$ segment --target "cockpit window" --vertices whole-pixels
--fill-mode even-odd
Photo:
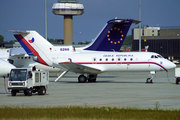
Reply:
[[[157,55],[159,59],[160,58],[164,58],[160,55]]]
[[[155,58],[154,54],[153,56],[152,54],[151,58]]]
[[[164,58],[160,55],[152,55],[151,58]]]

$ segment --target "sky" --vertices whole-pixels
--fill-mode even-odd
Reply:
[[[78,0],[78,2],[84,5],[84,14],[79,16],[73,16],[73,42],[78,43],[79,41],[83,42],[86,41],[90,41],[95,38],[107,22],[111,19],[117,18],[122,19],[132,19],[139,20],[139,0]],[[4,36],[5,41],[15,40],[13,33],[6,32],[6,30],[18,30],[23,31],[30,30],[34,30],[44,37],[45,37],[45,0],[0,0],[0,35]],[[180,0],[141,0],[141,25],[148,25],[152,27],[161,26],[180,26]],[[52,7],[55,2],[56,4],[58,0],[47,0],[47,11],[48,33],[48,38],[57,39],[64,39],[64,25],[63,16],[55,15],[52,12]],[[131,35],[131,31],[134,27],[138,27],[138,25],[132,25],[127,35]]]

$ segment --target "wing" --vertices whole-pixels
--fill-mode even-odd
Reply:
[[[102,71],[98,69],[93,68],[78,64],[71,62],[60,62],[62,63],[58,63],[60,64],[55,67],[59,67],[60,65],[60,67],[70,71],[73,72],[77,73],[81,73],[96,74],[103,72]]]

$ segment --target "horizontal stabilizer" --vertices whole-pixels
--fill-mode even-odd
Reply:
[[[134,19],[132,23],[137,24],[138,24],[142,21],[135,20]]]
[[[7,30],[7,32],[17,33],[22,34],[29,34],[30,32],[25,31],[21,31],[15,30],[17,31],[13,30]]]
[[[138,24],[142,21],[135,20],[129,19],[122,19],[124,20],[118,19],[117,20],[115,19],[111,20],[107,23],[119,24],[120,23],[127,23],[131,20],[133,22],[131,23]]]

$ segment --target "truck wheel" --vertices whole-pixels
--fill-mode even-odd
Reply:
[[[27,90],[24,90],[24,95],[27,96],[28,95]]]
[[[40,87],[38,91],[38,94],[41,95],[45,95],[46,93],[46,89],[44,87]]]
[[[27,94],[28,96],[32,96],[32,90],[30,88],[28,91],[27,89]]]
[[[46,90],[43,86],[42,89],[43,87],[42,95],[45,95],[46,94]]]
[[[12,96],[16,96],[16,91],[12,90],[11,93]]]
[[[176,77],[176,84],[179,84],[180,80],[179,76],[177,79]]]

